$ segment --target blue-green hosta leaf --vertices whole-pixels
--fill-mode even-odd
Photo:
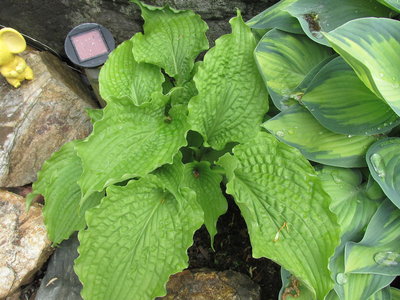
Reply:
[[[329,209],[331,199],[323,190],[320,181],[311,165],[301,154],[298,150],[280,142],[268,133],[260,132],[256,138],[243,145],[235,146],[233,150],[234,155],[227,154],[221,158],[219,164],[226,170],[228,179],[227,192],[233,195],[247,224],[252,245],[254,257],[267,257],[277,262],[305,284],[317,299],[322,299],[331,289],[333,285],[328,268],[329,259],[339,242],[339,227],[335,216]]]
[[[349,168],[366,166],[365,158],[365,154],[368,148],[377,138],[370,136],[349,136],[334,133],[321,126],[307,110],[299,105],[294,105],[263,124],[263,127],[272,133],[279,139],[290,145],[299,149],[307,159],[329,165]]]
[[[347,243],[346,250],[345,271],[348,273],[368,273],[395,276],[400,275],[400,237],[399,233],[400,229],[400,210],[387,199],[380,207],[372,219],[367,228],[364,238],[358,243]]]
[[[83,193],[84,199],[94,191],[100,191],[111,184],[135,177],[145,175],[164,164],[172,162],[174,156],[182,146],[186,145],[185,137],[189,127],[186,120],[186,108],[181,106],[176,106],[171,109],[168,117],[164,115],[164,106],[169,97],[155,94],[151,103],[145,103],[140,106],[134,106],[130,104],[120,104],[108,105],[104,111],[103,119],[95,123],[93,133],[84,141],[76,146],[78,155],[82,160],[83,172],[79,182]]]
[[[393,112],[391,108],[367,88],[357,76],[353,70],[341,57],[337,57],[325,65],[314,78],[303,95],[301,101],[321,124],[328,129],[336,133],[356,135],[369,135],[387,132],[396,126],[400,124],[400,118]]]
[[[128,40],[119,45],[110,55],[104,66],[101,69],[99,76],[100,93],[103,99],[108,102],[125,102],[139,105],[145,102],[150,101],[152,93],[157,92],[162,93],[162,85],[164,78],[159,67],[145,63],[137,63],[132,53],[132,41]]]
[[[297,19],[292,16],[287,12],[284,9],[297,0],[282,0],[267,9],[254,17],[246,23],[249,26],[254,29],[269,29],[276,28],[280,30],[298,34],[302,34],[303,32],[299,23]]]
[[[390,12],[386,7],[381,5],[374,0],[347,0],[344,2],[341,0],[296,0],[296,1],[285,9],[285,10],[298,19],[302,28],[309,38],[318,43],[329,46],[328,42],[321,32],[328,32],[351,20],[364,17],[388,17]]]
[[[282,111],[287,105],[287,102],[292,95],[296,88],[304,79],[309,72],[315,67],[330,56],[330,49],[313,42],[305,36],[284,32],[276,29],[272,29],[262,38],[257,47],[254,54],[260,72],[267,86],[274,104]]]
[[[372,175],[381,187],[390,200],[400,209],[400,138],[387,138],[378,141],[371,146],[368,150],[366,157],[369,169]]]
[[[281,274],[282,286],[279,294],[278,299],[287,300],[295,300],[293,299],[302,300],[315,300],[315,295],[300,281],[289,272],[283,268],[281,268]]]
[[[108,300],[113,299],[136,300],[151,300],[158,296],[166,295],[165,285],[170,275],[180,271],[188,266],[187,248],[193,243],[192,235],[203,223],[203,213],[195,198],[195,193],[188,189],[183,189],[178,193],[171,193],[163,182],[152,174],[146,177],[131,181],[124,187],[111,186],[107,190],[107,196],[102,201],[101,205],[87,212],[86,218],[88,225],[88,229],[79,233],[80,246],[78,250],[80,255],[75,262],[75,270],[83,284],[82,296],[87,300]]]
[[[400,13],[400,1],[398,0],[376,0],[379,2],[395,11],[399,13]]]
[[[135,59],[139,62],[144,62],[156,65],[164,69],[168,75],[177,79],[178,85],[180,85],[190,78],[190,74],[194,65],[195,58],[203,51],[208,49],[209,45],[205,33],[208,29],[207,24],[202,20],[200,16],[189,10],[175,10],[167,6],[162,8],[146,5],[137,0],[131,0],[140,6],[144,22],[144,34],[140,33],[136,34],[132,39],[133,43],[133,52]]]
[[[238,16],[231,19],[232,33],[223,36],[218,39],[215,47],[208,51],[194,78],[198,92],[197,96],[193,97],[189,103],[189,122],[193,125],[191,129],[197,131],[203,135],[205,141],[205,145],[221,151],[228,142],[243,142],[254,136],[259,129],[259,125],[268,109],[268,95],[254,61],[253,52],[256,45],[256,41],[249,27],[246,26],[238,11]]]
[[[214,238],[217,232],[216,226],[219,217],[227,211],[227,203],[226,199],[222,193],[220,186],[223,177],[210,168],[210,163],[203,161],[201,162],[193,162],[185,165],[184,174],[184,179],[182,185],[190,188],[196,192],[196,198],[204,212],[204,223],[210,235],[211,241],[211,245],[213,245]]]
[[[84,204],[80,208],[81,191],[77,182],[82,172],[81,162],[79,158],[76,154],[75,147],[81,141],[73,141],[62,146],[60,150],[56,152],[44,163],[42,168],[39,172],[37,181],[33,185],[33,195],[42,194],[45,199],[45,205],[43,209],[44,220],[50,240],[56,245],[65,239],[69,238],[72,233],[82,229],[86,226],[85,217],[84,217],[86,210],[98,204],[104,195],[103,193],[95,193],[90,196]]]
[[[378,207],[380,202],[385,197],[383,193],[371,192],[377,185],[374,181],[362,184],[362,175],[359,170],[338,168],[336,167],[325,166],[318,172],[318,176],[321,180],[323,188],[330,196],[332,200],[331,209],[337,216],[342,230],[341,241],[341,245],[336,249],[334,257],[330,260],[330,268],[332,276],[335,280],[335,290],[342,300],[362,299],[366,299],[391,282],[394,278],[386,276],[367,274],[344,274],[344,252],[345,246],[348,241],[358,241],[362,236],[364,228],[367,226]]]
[[[394,299],[393,299],[391,294],[391,290],[389,286],[387,286],[376,293],[367,300],[396,300]]]
[[[351,21],[339,27],[333,31],[325,34],[325,36],[336,51],[349,63],[366,86],[378,96],[385,100],[398,115],[400,115],[400,70],[398,66],[400,65],[400,33],[400,22],[395,20],[380,18],[364,18]]]

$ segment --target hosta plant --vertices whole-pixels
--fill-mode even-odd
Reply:
[[[395,299],[400,293],[388,287],[400,270],[400,139],[395,137],[400,120],[400,22],[392,19],[400,9],[396,1],[352,0],[283,0],[245,23],[240,14],[230,20],[232,32],[219,38],[201,61],[195,59],[208,48],[206,24],[195,12],[155,7],[134,1],[140,7],[144,21],[144,32],[136,34],[113,51],[100,73],[100,92],[108,105],[102,110],[89,110],[94,130],[87,139],[67,143],[46,162],[39,174],[28,203],[39,193],[45,197],[44,217],[50,238],[55,245],[79,230],[79,256],[75,263],[75,270],[83,284],[82,297],[87,300],[133,299],[143,300],[165,295],[165,285],[170,275],[182,270],[188,266],[187,248],[193,243],[193,233],[204,224],[209,233],[212,246],[218,217],[225,213],[228,205],[221,189],[233,196],[246,222],[255,258],[266,257],[281,265],[283,285],[279,299]]]

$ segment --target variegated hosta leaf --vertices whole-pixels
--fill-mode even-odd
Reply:
[[[203,51],[208,49],[209,45],[205,33],[208,29],[207,24],[202,20],[200,16],[189,10],[177,10],[173,9],[168,6],[161,8],[144,4],[137,0],[131,0],[140,6],[144,22],[144,34],[140,33],[136,34],[132,39],[133,43],[133,51],[135,59],[139,62],[144,62],[156,65],[164,69],[169,76],[176,78],[179,86],[191,78],[190,74],[194,65],[195,58]]]
[[[400,209],[400,138],[387,138],[378,141],[371,146],[368,150],[366,157],[369,169],[372,175],[381,187],[390,200]]]
[[[216,224],[217,225],[218,218],[226,212],[228,207],[226,199],[222,193],[220,186],[222,180],[222,176],[218,174],[210,168],[210,163],[204,161],[200,162],[193,162],[185,165],[184,174],[184,178],[182,185],[190,188],[196,192],[197,200],[204,212],[204,223],[210,235],[211,241],[211,245],[213,245],[214,238],[217,232]]]
[[[163,182],[154,175],[149,175],[143,179],[130,181],[125,187],[110,186],[107,190],[107,196],[102,201],[100,206],[89,211],[86,216],[88,229],[79,233],[80,244],[78,251],[80,255],[75,262],[75,270],[83,284],[82,296],[87,300],[108,300],[113,299],[136,300],[151,300],[158,296],[166,295],[165,285],[170,275],[180,271],[187,267],[188,263],[187,249],[193,242],[193,234],[203,223],[203,213],[195,199],[195,193],[188,189],[183,189],[178,193],[171,193]]]
[[[376,0],[379,2],[390,8],[395,11],[399,13],[400,13],[400,1],[398,0]]]
[[[376,293],[367,300],[396,300],[392,298],[390,286],[387,286]]]
[[[271,6],[267,9],[254,17],[246,23],[249,26],[254,29],[269,29],[276,28],[283,31],[299,34],[302,34],[303,32],[299,23],[297,19],[292,16],[287,12],[284,9],[291,4],[297,0],[282,0],[277,3]]]
[[[299,151],[278,141],[271,135],[261,131],[256,138],[245,144],[235,146],[233,150],[234,155],[227,154],[221,158],[219,163],[226,170],[228,179],[227,192],[233,195],[247,224],[253,250],[253,257],[267,257],[277,262],[305,284],[317,299],[322,299],[331,289],[333,285],[328,268],[329,260],[339,242],[339,235],[340,229],[337,223],[336,217],[329,209],[331,199],[323,190],[320,181],[310,163],[301,155]]]
[[[388,17],[390,12],[386,7],[381,5],[374,0],[347,0],[344,2],[340,0],[297,0],[295,2],[285,9],[285,10],[298,19],[302,28],[309,38],[318,43],[328,46],[330,45],[321,32],[328,32],[351,20],[366,17]]]
[[[75,147],[81,141],[73,141],[62,146],[60,150],[56,152],[44,163],[42,168],[39,172],[37,181],[33,185],[33,195],[42,194],[45,199],[45,205],[43,209],[44,220],[50,240],[56,245],[65,239],[69,238],[72,233],[82,229],[86,226],[85,217],[86,210],[98,204],[104,195],[103,193],[93,193],[82,206],[80,206],[81,190],[77,182],[82,172],[81,162],[79,158],[76,154]]]
[[[398,66],[400,66],[400,34],[400,21],[382,18],[364,18],[351,21],[339,27],[333,31],[325,34],[325,36],[336,51],[349,63],[366,86],[378,96],[385,100],[398,115],[400,115],[400,70]]]
[[[331,209],[337,216],[342,230],[341,241],[341,245],[336,249],[334,257],[330,260],[330,268],[332,276],[335,280],[335,290],[342,300],[366,299],[390,283],[394,277],[370,274],[344,274],[344,250],[345,246],[348,241],[358,241],[362,236],[364,229],[370,221],[377,209],[381,200],[385,197],[383,192],[377,193],[378,192],[371,193],[371,189],[375,188],[377,184],[373,181],[361,185],[362,177],[360,170],[338,168],[334,167],[325,166],[318,172],[318,176],[321,180],[323,188],[330,196],[332,200]]]
[[[279,139],[286,143],[299,149],[307,159],[329,165],[348,168],[366,166],[365,158],[365,154],[368,148],[377,138],[372,136],[355,136],[336,134],[321,126],[307,110],[299,105],[294,105],[263,124],[262,126],[272,133]]]
[[[400,229],[400,210],[396,207],[387,199],[380,207],[373,217],[367,228],[364,238],[358,243],[347,243],[346,248],[345,271],[348,273],[367,273],[387,275],[392,276],[396,276],[400,275],[400,237],[399,233]]]
[[[288,105],[288,101],[294,92],[296,88],[304,79],[309,72],[330,56],[330,49],[313,42],[305,36],[285,32],[274,29],[265,34],[260,41],[254,53],[259,70],[267,86],[274,104],[281,110],[285,109]]]
[[[82,160],[83,172],[79,182],[85,199],[94,191],[100,191],[111,184],[135,177],[145,175],[164,164],[172,162],[174,156],[182,146],[186,145],[185,137],[189,127],[186,120],[186,107],[176,106],[171,109],[168,116],[164,116],[165,104],[169,97],[160,95],[153,95],[153,100],[149,103],[145,103],[140,106],[134,106],[130,104],[120,104],[108,105],[104,111],[103,119],[95,123],[93,133],[84,141],[76,146],[78,155]]]
[[[132,53],[132,41],[128,40],[119,45],[110,55],[104,66],[101,69],[99,76],[100,93],[103,99],[109,102],[124,102],[138,105],[151,100],[151,94],[155,92],[162,93],[162,85],[164,78],[159,67],[145,63],[137,63]]]
[[[337,57],[325,65],[314,78],[303,95],[301,101],[321,124],[328,129],[336,133],[356,135],[369,135],[387,132],[396,126],[400,124],[400,118],[393,112],[391,108],[367,88],[357,76],[353,70],[341,57]]]
[[[256,41],[249,27],[246,26],[238,11],[238,16],[230,20],[232,28],[232,33],[223,36],[218,39],[215,47],[208,51],[194,78],[199,95],[192,98],[189,103],[189,122],[193,125],[191,129],[197,131],[203,135],[205,141],[205,145],[221,151],[228,142],[243,142],[254,136],[259,129],[259,125],[268,109],[268,95],[253,58],[253,52],[256,45]]]

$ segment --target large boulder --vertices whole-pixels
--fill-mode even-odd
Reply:
[[[27,51],[23,55],[29,65],[33,69],[35,78],[31,81],[24,81],[21,87],[17,89],[8,84],[0,75],[0,187],[10,187],[21,186],[33,182],[36,178],[36,174],[46,159],[64,143],[74,139],[84,138],[91,132],[90,120],[85,111],[89,107],[96,107],[96,103],[92,99],[90,94],[82,82],[81,78],[64,63],[48,52]]]
[[[65,36],[72,28],[81,23],[94,22],[101,24],[112,32],[118,43],[130,38],[135,33],[141,30],[142,22],[138,8],[128,0],[61,0],[57,1],[39,0],[1,0],[0,24],[14,28],[48,45],[61,53],[63,49]],[[144,3],[162,6],[168,4],[178,9],[191,9],[199,13],[210,24],[209,37],[211,41],[230,30],[228,20],[235,15],[236,8],[240,9],[246,20],[250,18],[279,0],[150,0],[145,0]]]
[[[40,205],[34,203],[29,212],[25,212],[25,199],[18,195],[6,191],[0,190],[0,288],[0,299],[13,295],[21,285],[28,283],[32,277],[42,266],[52,252],[51,243],[47,236],[47,231],[43,220],[42,211]]]

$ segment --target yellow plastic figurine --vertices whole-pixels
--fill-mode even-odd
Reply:
[[[26,48],[26,44],[25,40],[21,34],[17,31],[11,28],[4,28],[0,30],[0,73],[5,77],[9,84],[10,84],[16,88],[20,86],[22,81],[27,80],[33,80],[33,73],[32,69],[28,66],[23,58],[14,54],[23,52]]]

